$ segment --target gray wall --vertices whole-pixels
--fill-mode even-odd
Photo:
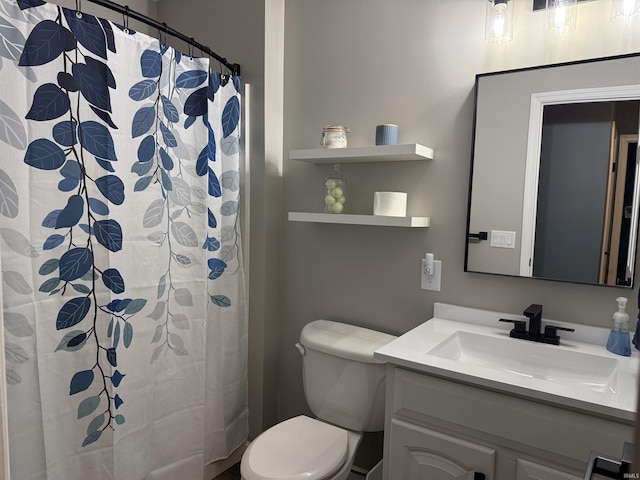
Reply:
[[[82,11],[92,15],[107,19],[115,23],[122,25],[124,24],[122,15],[118,13],[98,5],[92,4],[88,1],[80,2],[80,7]],[[129,0],[128,4],[131,9],[144,15],[154,18],[156,11],[156,2],[148,0]],[[130,28],[140,32],[151,33],[149,28],[145,24],[132,20],[130,22]],[[56,0],[51,3],[72,9],[76,8],[76,0]],[[119,3],[124,4],[124,2]]]
[[[472,92],[476,73],[603,56],[640,50],[640,26],[631,32],[608,22],[609,2],[587,2],[579,6],[578,28],[575,33],[554,39],[543,34],[543,12],[531,12],[530,1],[516,0],[516,22],[513,43],[500,47],[483,44],[484,2],[476,0],[289,0],[286,5],[285,46],[285,150],[317,147],[323,124],[340,124],[350,127],[349,145],[356,146],[373,145],[375,124],[391,122],[400,125],[399,143],[419,142],[435,149],[435,159],[427,163],[344,165],[342,170],[349,184],[349,201],[353,213],[370,213],[372,193],[377,190],[397,190],[409,192],[408,215],[430,215],[430,229],[401,229],[288,222],[284,225],[282,350],[280,359],[279,414],[282,419],[307,411],[302,387],[300,357],[293,345],[305,323],[318,318],[340,320],[399,335],[431,317],[434,301],[519,313],[530,303],[543,303],[545,316],[585,324],[609,326],[617,295],[628,294],[635,310],[635,292],[611,288],[570,285],[532,279],[503,277],[463,272],[473,105]],[[285,159],[283,218],[287,211],[318,211],[323,179],[330,173],[330,166],[310,165]],[[442,290],[438,292],[420,290],[420,260],[428,251],[442,261]]]
[[[279,188],[278,159],[254,154],[251,194],[252,225],[251,238],[251,330],[257,344],[252,352],[251,369],[261,372],[252,379],[263,425],[307,411],[303,393],[300,358],[294,345],[304,324],[316,318],[338,319],[400,335],[431,316],[435,300],[518,313],[530,303],[543,303],[546,316],[584,324],[609,325],[617,295],[636,293],[618,289],[560,284],[532,279],[518,279],[463,272],[467,195],[471,142],[473,81],[477,73],[640,51],[640,24],[625,27],[608,23],[610,3],[604,0],[580,4],[577,30],[568,36],[552,37],[543,35],[544,12],[531,12],[530,0],[515,0],[515,40],[502,47],[483,45],[484,2],[475,0],[287,0],[285,8],[284,43],[284,146],[279,159],[284,157],[283,192]],[[420,142],[435,149],[434,161],[342,167],[349,182],[350,208],[368,211],[375,190],[400,190],[409,192],[408,215],[431,215],[433,225],[427,229],[404,229],[287,223],[286,211],[319,211],[324,178],[331,169],[287,160],[289,149],[316,147],[325,124],[342,124],[351,127],[350,145],[373,145],[375,125],[388,122],[400,125],[400,143]],[[279,29],[266,12],[279,0],[160,0],[157,14],[243,65],[244,81],[274,80],[266,71],[274,52],[265,47],[271,29]],[[419,280],[420,260],[428,250],[443,262],[442,292],[421,291]],[[264,137],[279,136],[277,120],[272,131],[268,112],[261,112],[257,146],[264,145]],[[231,38],[229,31],[240,32]]]

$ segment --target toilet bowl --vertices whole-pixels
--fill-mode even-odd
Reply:
[[[245,451],[241,463],[241,475],[243,480],[346,480],[349,475],[363,432],[382,431],[384,421],[385,363],[373,357],[374,351],[396,338],[391,335],[351,325],[323,320],[316,320],[303,327],[297,347],[303,357],[303,381],[306,400],[316,419],[303,415],[295,417],[275,425],[258,436]]]
[[[264,432],[253,441],[244,453],[241,464],[241,475],[243,480],[347,480],[362,434],[340,428],[306,416],[298,416],[285,421]]]

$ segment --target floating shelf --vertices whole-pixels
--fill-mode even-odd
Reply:
[[[315,164],[358,163],[390,162],[405,161],[428,160],[433,159],[434,153],[433,149],[419,144],[404,144],[400,145],[387,145],[364,147],[336,148],[332,149],[328,148],[324,148],[297,150],[290,150],[289,159]]]
[[[289,212],[288,217],[289,221],[323,223],[381,226],[420,228],[429,227],[430,221],[430,217],[401,217],[381,216],[367,215],[345,214],[317,213],[296,212]]]

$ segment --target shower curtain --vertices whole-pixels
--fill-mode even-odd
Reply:
[[[0,251],[11,474],[13,480],[202,479],[204,464],[226,457],[247,439],[247,324],[238,216],[239,182],[240,79],[211,71],[209,59],[179,53],[160,41],[99,18],[36,0],[0,0]]]

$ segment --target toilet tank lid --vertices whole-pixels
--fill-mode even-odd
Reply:
[[[386,363],[373,357],[373,352],[398,337],[392,335],[352,325],[326,320],[316,320],[306,325],[303,329],[300,336],[300,342],[307,348],[348,359],[368,363]]]

